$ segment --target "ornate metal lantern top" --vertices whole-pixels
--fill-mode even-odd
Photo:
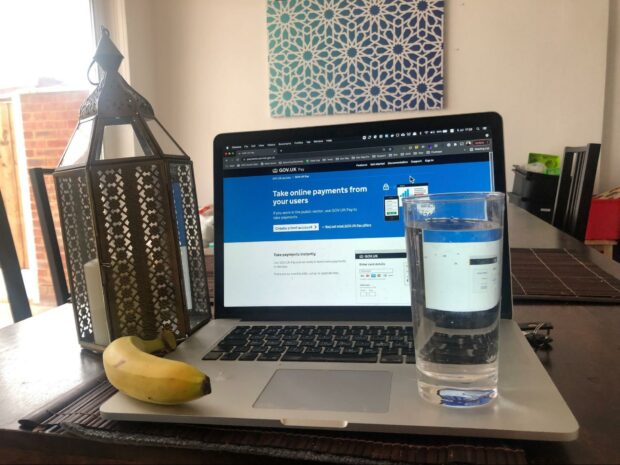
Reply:
[[[132,156],[173,157],[175,158],[190,159],[159,122],[156,118],[151,104],[125,81],[118,71],[120,65],[124,57],[111,40],[109,31],[102,25],[102,33],[91,66],[96,63],[102,68],[103,75],[95,89],[83,103],[80,109],[80,121],[57,169],[66,169],[78,166],[90,165],[94,162],[109,160],[112,151],[115,159]],[[114,138],[134,141],[127,151],[135,151],[130,155],[118,155],[118,144],[114,145],[114,150],[108,150],[108,157],[105,156],[105,141]],[[107,137],[112,132],[118,133],[113,137]],[[115,128],[106,131],[106,127]],[[119,136],[119,132],[127,133]],[[126,127],[121,131],[120,126]]]
[[[102,34],[92,63],[97,63],[105,73],[94,92],[84,101],[80,109],[80,119],[86,119],[95,115],[111,117],[140,115],[147,118],[154,118],[154,112],[150,103],[127,83],[118,72],[119,67],[124,57],[111,40],[107,29],[102,26]]]

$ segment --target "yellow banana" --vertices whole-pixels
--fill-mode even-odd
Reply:
[[[144,340],[136,336],[125,336],[112,341],[105,349],[103,355],[104,369],[109,382],[120,391],[131,397],[147,402],[161,404],[178,404],[198,398],[211,392],[210,381],[206,375],[194,367],[186,363],[162,358],[150,354],[164,350],[171,351],[176,347],[176,342],[172,333],[165,331],[160,338],[149,340]]]

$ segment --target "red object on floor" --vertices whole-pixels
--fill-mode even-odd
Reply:
[[[620,186],[611,190],[593,197],[591,205],[585,239],[588,240],[616,240],[620,239]]]

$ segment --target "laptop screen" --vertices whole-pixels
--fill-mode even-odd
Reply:
[[[245,309],[286,310],[286,318],[305,319],[310,309],[322,309],[327,318],[331,309],[346,309],[367,316],[369,309],[410,309],[410,297],[404,235],[402,198],[410,196],[449,192],[490,191],[497,189],[495,172],[497,125],[482,118],[475,124],[470,120],[451,117],[419,119],[377,123],[222,135],[216,141],[216,281],[216,309]]]

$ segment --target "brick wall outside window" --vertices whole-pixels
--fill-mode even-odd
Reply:
[[[88,94],[88,91],[64,91],[60,92],[49,92],[20,94],[27,168],[41,167],[46,168],[55,168],[58,164],[61,156],[77,124],[80,106]],[[38,216],[31,187],[30,188],[31,207],[32,212],[38,274],[38,281],[41,305],[55,305],[55,298]],[[64,250],[59,225],[59,220],[55,194],[52,177],[46,177],[47,189],[64,263]]]

